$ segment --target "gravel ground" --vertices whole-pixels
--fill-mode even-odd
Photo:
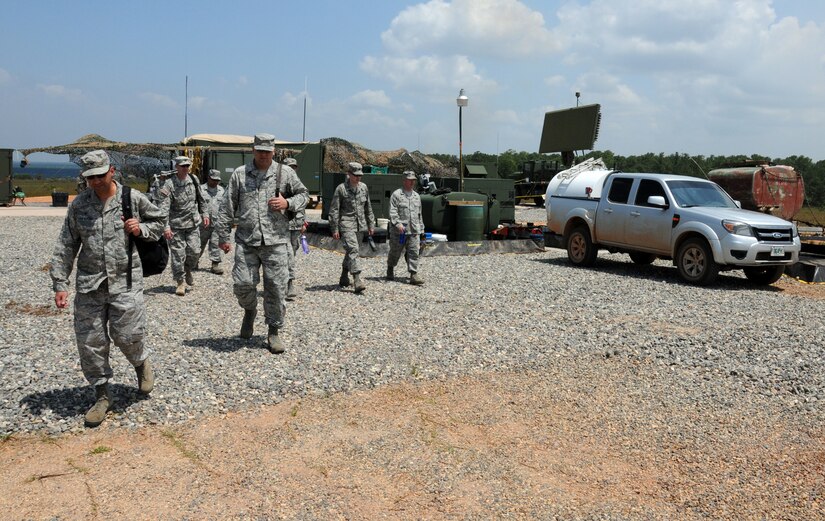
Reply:
[[[661,391],[662,400],[679,405],[712,399],[720,409],[758,395],[803,424],[819,430],[825,417],[825,299],[801,299],[776,288],[755,288],[738,272],[725,272],[712,288],[682,285],[674,268],[662,260],[648,267],[634,266],[626,256],[601,253],[594,269],[572,268],[561,249],[538,253],[424,258],[421,271],[427,283],[421,288],[383,280],[384,258],[365,260],[367,290],[362,296],[337,288],[341,254],[315,249],[299,258],[299,299],[289,305],[283,335],[288,351],[276,357],[263,348],[265,325],[260,311],[252,341],[237,338],[242,313],[232,294],[229,270],[221,277],[202,270],[195,274],[196,287],[184,298],[176,297],[169,273],[147,279],[148,337],[158,382],[150,400],[136,395],[134,372],[120,353],[113,353],[115,411],[101,428],[134,427],[150,424],[177,424],[192,419],[297,397],[371,388],[394,382],[478,375],[493,371],[538,371],[563,364],[566,358],[588,356],[645,361],[691,376]],[[7,217],[0,220],[0,241],[3,245],[0,320],[0,434],[21,433],[51,434],[84,431],[82,418],[94,395],[80,372],[72,325],[72,310],[56,310],[47,269],[62,217]],[[519,220],[541,220],[542,209],[520,210]],[[710,383],[710,392],[691,384],[698,378]]]

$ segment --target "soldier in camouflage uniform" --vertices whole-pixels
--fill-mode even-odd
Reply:
[[[235,263],[233,269],[233,290],[244,313],[240,334],[240,338],[251,338],[257,311],[257,286],[260,277],[259,270],[263,267],[265,319],[268,326],[267,345],[271,353],[282,353],[284,349],[278,330],[283,326],[286,306],[285,299],[289,273],[289,221],[294,210],[305,207],[308,200],[308,191],[291,168],[273,161],[275,138],[269,134],[257,134],[254,139],[254,161],[238,168],[233,172],[221,210],[217,230],[219,237],[219,247],[225,252],[232,251],[229,242],[232,222],[237,218]]]
[[[295,274],[295,268],[297,257],[297,253],[300,247],[301,237],[304,233],[306,229],[305,212],[305,208],[299,208],[295,213],[289,224],[290,239],[289,258],[289,278],[286,299],[290,301],[294,300],[297,295],[297,291],[294,284]],[[298,173],[298,162],[293,158],[288,158],[284,161],[284,165],[288,166]]]
[[[86,426],[95,427],[103,421],[112,404],[108,381],[114,376],[109,362],[110,340],[119,348],[136,370],[139,390],[142,394],[150,393],[155,382],[149,357],[150,351],[145,345],[146,313],[143,292],[142,264],[136,248],[131,249],[132,270],[130,288],[127,277],[130,235],[157,241],[164,228],[164,214],[140,192],[132,189],[129,203],[134,217],[124,221],[122,209],[122,186],[113,179],[114,171],[105,152],[99,150],[85,154],[81,159],[84,176],[90,188],[78,195],[69,207],[52,259],[50,272],[57,308],[68,307],[69,278],[76,258],[77,265],[74,326],[82,370],[86,380],[95,387],[96,401],[85,415]]]
[[[177,285],[176,294],[183,297],[186,292],[186,286],[194,286],[192,272],[197,266],[200,249],[200,240],[199,227],[202,221],[204,226],[209,226],[209,218],[206,207],[200,195],[200,184],[189,172],[192,161],[186,156],[175,157],[176,173],[160,188],[161,210],[168,216],[164,235],[169,242],[172,275]]]
[[[155,176],[155,177],[147,195],[149,199],[153,204],[158,205],[160,202],[160,188],[165,184],[166,180],[170,177],[173,172],[168,170],[164,170]]]
[[[361,163],[349,162],[347,169],[347,180],[335,189],[331,203],[329,214],[329,223],[334,238],[342,240],[345,250],[339,286],[345,287],[350,285],[348,273],[353,273],[354,291],[360,293],[365,290],[365,286],[360,276],[361,270],[359,263],[359,250],[365,230],[371,237],[374,232],[375,221],[369,197],[368,187],[359,180],[363,174]]]
[[[420,240],[420,236],[424,231],[421,201],[419,194],[415,191],[416,175],[412,170],[403,172],[402,187],[394,191],[390,198],[389,223],[389,235],[388,239],[390,248],[388,260],[386,280],[394,280],[394,268],[400,258],[402,250],[406,252],[407,267],[410,274],[410,283],[414,285],[422,285],[423,281],[418,274],[418,267]],[[402,244],[402,233],[404,238]]]
[[[200,252],[199,257],[202,256],[208,245],[209,257],[211,261],[210,272],[220,275],[224,274],[221,265],[221,251],[218,245],[218,234],[213,232],[219,217],[220,206],[223,200],[225,194],[225,190],[220,184],[221,178],[221,174],[219,170],[211,169],[207,181],[207,185],[201,187],[202,198],[208,209],[209,224],[202,227],[200,231]]]

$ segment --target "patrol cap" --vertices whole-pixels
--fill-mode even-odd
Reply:
[[[275,146],[275,137],[270,134],[263,133],[254,135],[254,140],[253,149],[260,151],[274,151]]]
[[[292,167],[297,166],[298,163],[296,159],[290,157],[284,160],[284,165]]]
[[[357,176],[361,176],[363,175],[362,166],[360,163],[356,162],[349,162],[348,165],[348,172],[352,174]]]
[[[192,165],[192,161],[189,157],[185,156],[178,156],[174,159],[176,166],[190,166]]]
[[[82,176],[86,177],[104,174],[108,172],[110,168],[110,163],[109,158],[105,151],[101,150],[96,150],[83,155],[80,159],[83,169]]]
[[[409,170],[402,173],[404,179],[412,180],[416,180],[417,178],[415,172]]]
[[[209,172],[209,178],[215,180],[221,180],[221,172],[218,170],[214,169],[210,169]]]

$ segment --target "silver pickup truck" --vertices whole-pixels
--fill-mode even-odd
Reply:
[[[650,264],[657,258],[672,259],[681,277],[691,283],[703,286],[712,283],[720,270],[742,269],[749,280],[762,285],[772,284],[780,278],[786,266],[797,262],[801,245],[796,226],[792,223],[770,215],[745,210],[715,183],[697,178],[675,175],[614,172],[603,168],[558,173],[548,187],[546,197],[548,224],[550,232],[559,236],[571,262],[576,265],[587,266],[594,264],[599,248],[614,252],[626,252],[636,264]]]

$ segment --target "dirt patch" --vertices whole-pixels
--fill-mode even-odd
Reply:
[[[774,286],[780,289],[785,294],[791,295],[804,298],[819,299],[817,300],[825,299],[825,284],[819,283],[809,283],[791,278],[786,276],[777,281]]]
[[[367,519],[604,517],[625,519],[760,518],[821,519],[825,489],[825,434],[800,428],[767,403],[732,402],[719,409],[702,403],[666,404],[660,399],[667,386],[668,370],[617,360],[588,362],[575,370],[558,366],[540,374],[500,373],[436,382],[397,385],[369,391],[301,399],[174,427],[145,428],[135,431],[103,428],[80,435],[55,438],[8,438],[0,444],[0,508],[8,518],[106,519],[257,518]]]
[[[34,305],[27,303],[22,303],[11,300],[5,305],[5,309],[11,311],[36,316],[58,316],[62,314],[62,311],[51,305]]]
[[[28,203],[51,203],[53,198],[49,195],[50,196],[44,196],[26,197],[25,202]],[[68,202],[73,201],[76,196],[75,194],[69,194],[68,198]]]

